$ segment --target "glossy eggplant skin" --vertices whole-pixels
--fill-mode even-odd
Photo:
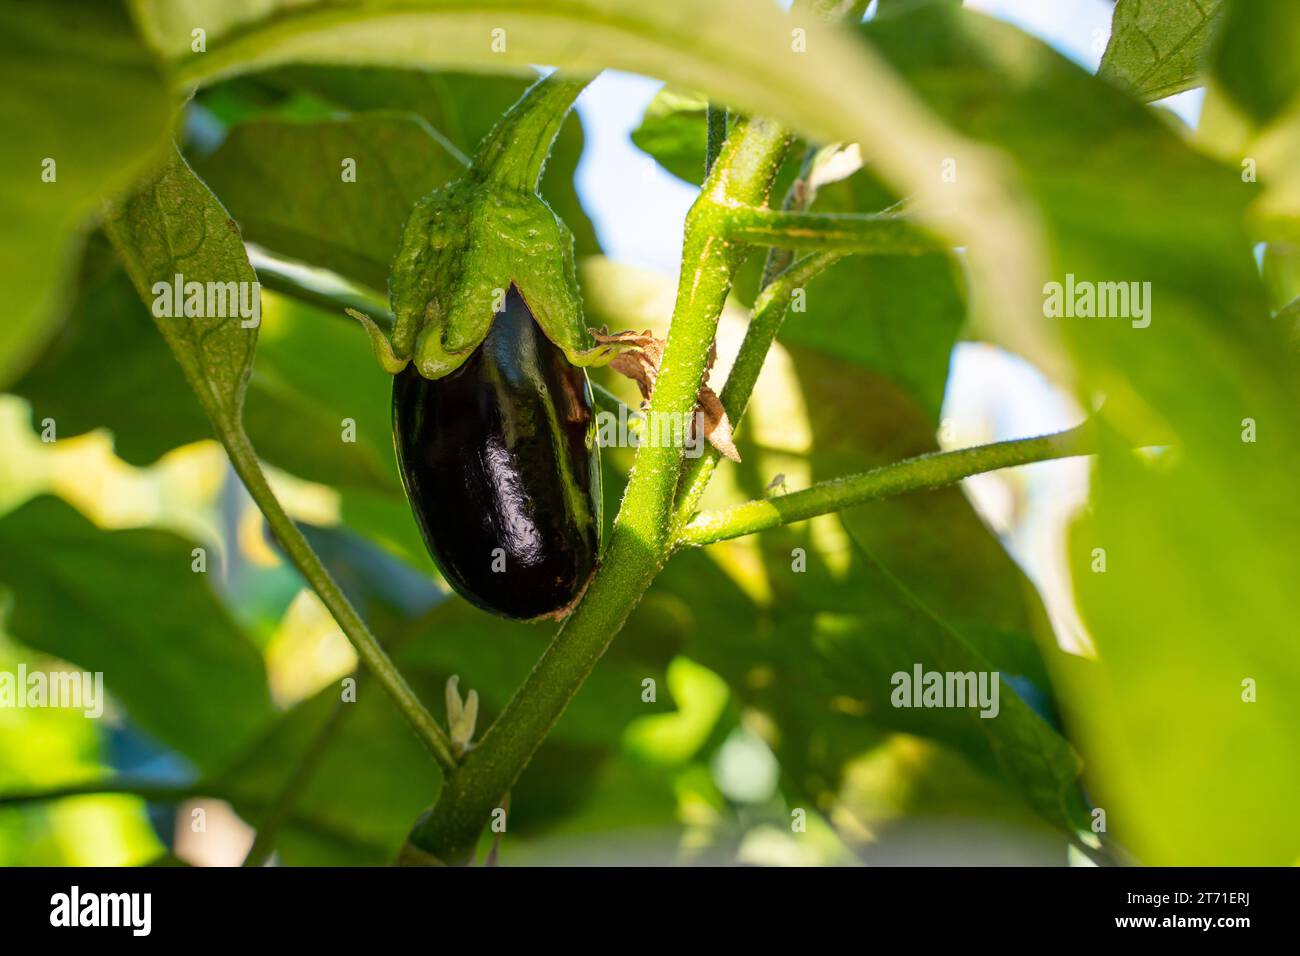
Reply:
[[[599,553],[602,513],[599,454],[590,390],[584,369],[570,365],[563,352],[546,338],[513,285],[483,342],[463,365],[443,378],[428,381],[410,364],[393,379],[393,430],[399,468],[416,521],[432,557],[454,590],[477,607],[509,618],[528,619],[555,615],[573,603],[594,571]]]

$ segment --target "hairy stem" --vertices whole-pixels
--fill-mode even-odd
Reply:
[[[828,513],[841,511],[866,502],[914,491],[944,487],[972,475],[1035,462],[1091,454],[1095,448],[1083,426],[1071,430],[1040,437],[1007,441],[954,451],[929,454],[887,465],[859,474],[819,483],[804,490],[695,515],[678,536],[679,546],[699,546],[746,535]]]
[[[637,451],[634,467],[598,572],[573,614],[567,619],[520,689],[459,769],[448,775],[435,807],[413,830],[407,857],[458,865],[470,860],[483,827],[626,620],[671,552],[670,518],[682,461],[682,448],[641,445]],[[706,359],[739,257],[722,235],[726,208],[737,203],[763,203],[790,140],[786,130],[764,119],[751,119],[739,125],[727,141],[687,221],[677,298],[660,374],[652,398],[652,411],[686,416],[694,411]]]
[[[765,287],[755,302],[747,331],[720,397],[728,416],[734,427],[740,422],[757,381],[768,352],[788,311],[793,294],[840,258],[838,253],[820,252],[811,254],[794,263]],[[689,466],[683,481],[674,520],[674,527],[677,532],[695,512],[720,458],[720,453],[710,445],[704,454]]]
[[[943,244],[920,229],[909,216],[890,213],[868,214],[842,214],[776,211],[758,208],[742,207],[732,210],[728,220],[728,236],[734,240],[756,245],[793,249],[830,250],[842,253],[862,253],[918,255],[946,248]]]

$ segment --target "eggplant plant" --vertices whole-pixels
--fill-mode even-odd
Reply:
[[[65,796],[134,792],[155,803],[224,798],[257,833],[244,862],[466,864],[540,851],[530,839],[565,830],[655,832],[649,859],[744,860],[760,830],[817,862],[873,861],[900,820],[973,820],[981,833],[1017,832],[1016,858],[1033,862],[1293,864],[1300,848],[1291,802],[1300,784],[1300,700],[1287,581],[1300,576],[1296,345],[1300,215],[1293,186],[1300,96],[1291,62],[1300,16],[1293,2],[1118,2],[1098,70],[1086,69],[1016,27],[949,2],[601,0],[47,3],[0,2],[0,69],[10,72],[0,156],[0,266],[16,295],[0,336],[0,478],[1,663],[45,656],[96,673],[140,737],[193,773],[182,786],[86,772],[2,782],[0,814],[40,812]],[[574,183],[583,134],[573,103],[618,70],[665,81],[631,138],[665,171],[699,188],[684,219],[676,286],[606,258]],[[257,513],[218,523],[159,499],[150,529],[90,504],[65,469],[20,463],[98,429],[113,434],[113,463],[187,473],[195,442],[215,438]],[[985,347],[1076,414],[1065,429],[1036,434],[1039,409],[1020,402],[1007,435],[952,435],[963,398],[950,375],[954,354]],[[291,595],[304,586],[351,646],[358,668],[313,683],[282,660]],[[1069,513],[1033,469],[1008,473],[1003,535],[968,477],[1074,458],[1087,503]],[[1027,512],[1058,524],[1060,556],[1027,560]],[[1193,130],[1154,101],[1204,85],[1207,106]],[[9,407],[28,415],[39,440],[11,439]]]

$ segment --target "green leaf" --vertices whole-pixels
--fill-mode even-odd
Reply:
[[[1113,17],[1111,35],[1098,72],[1101,76],[1115,81],[1145,101],[1161,99],[1200,84],[1207,54],[1222,7],[1222,0],[1118,0]]]
[[[0,389],[8,386],[33,359],[50,336],[68,303],[67,288],[77,260],[78,235],[97,211],[99,200],[128,186],[164,144],[170,110],[161,74],[150,52],[140,43],[119,3],[58,0],[36,5],[4,0],[0,12],[5,27],[0,36],[0,125],[6,132],[0,143],[0,207],[6,211],[0,237],[0,282],[8,292],[7,316],[0,329]]]
[[[1274,581],[1300,579],[1300,505],[1289,491],[1300,455],[1300,438],[1289,424],[1300,401],[1295,353],[1286,340],[1289,330],[1271,320],[1244,221],[1254,191],[1237,169],[1210,162],[1153,115],[1024,34],[976,16],[931,10],[868,26],[865,31],[938,113],[968,136],[1002,150],[1020,169],[1054,248],[1051,279],[1150,282],[1150,326],[1119,319],[1052,318],[1070,348],[1082,399],[1105,395],[1099,414],[1109,435],[1094,476],[1092,516],[1074,531],[1071,574],[1101,665],[1086,677],[1068,666],[1056,670],[1064,708],[1089,766],[1089,790],[1108,811],[1111,831],[1144,862],[1158,864],[1293,863],[1300,851],[1300,824],[1287,807],[1288,794],[1300,787],[1300,756],[1293,728],[1300,724],[1300,682],[1287,664],[1294,612]],[[1246,677],[1270,691],[1249,704],[1240,697]],[[1131,447],[1155,444],[1172,446],[1161,453],[1133,456]],[[1242,441],[1248,417],[1259,426],[1257,441]],[[1106,555],[1106,572],[1095,571],[1097,547]],[[1100,147],[1080,150],[1080,135]]]
[[[707,127],[707,100],[701,96],[681,93],[666,87],[658,92],[647,107],[641,122],[632,134],[633,143],[640,149],[654,157],[656,161],[675,176],[693,185],[699,184],[703,180]]]
[[[150,530],[101,531],[57,498],[37,498],[0,520],[0,582],[11,589],[15,599],[8,630],[27,646],[53,654],[87,670],[103,672],[105,688],[139,726],[205,768],[213,768],[238,753],[271,718],[272,710],[261,656],[213,594],[204,576],[191,570],[193,544],[170,533]]]
[[[501,75],[355,67],[306,65],[272,70],[249,81],[288,94],[308,94],[323,99],[331,108],[351,111],[398,110],[418,115],[466,156],[470,156],[498,118],[521,96],[531,80]],[[581,255],[600,251],[595,233],[576,193],[574,175],[583,149],[584,135],[575,111],[566,121],[554,144],[543,175],[540,192],[574,234],[576,252]]]
[[[378,113],[321,121],[251,120],[234,126],[219,149],[196,163],[198,172],[236,218],[246,239],[287,257],[332,270],[372,290],[386,292],[389,267],[399,245],[403,227],[415,202],[464,170],[462,159],[450,144],[416,116]]]
[[[113,209],[104,226],[143,302],[156,302],[155,288],[173,287],[178,275],[186,283],[234,283],[243,298],[251,294],[260,314],[260,292],[235,222],[176,152],[158,176]],[[251,369],[258,331],[253,318],[243,319],[239,314],[186,316],[175,300],[170,310],[154,308],[155,320],[205,410],[218,428],[233,433],[239,430],[245,389]],[[157,315],[157,311],[172,311],[172,315]]]
[[[1294,53],[1300,41],[1300,9],[1295,4],[1270,0],[1263,2],[1231,4],[1225,17],[1214,65],[1216,82],[1208,94],[1197,136],[1206,149],[1243,169],[1242,177],[1261,193],[1251,209],[1255,236],[1293,247],[1300,242],[1300,189],[1292,172],[1300,158],[1300,73]]]

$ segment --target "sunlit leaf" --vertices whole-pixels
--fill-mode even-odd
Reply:
[[[7,91],[0,103],[0,204],[6,218],[0,233],[0,280],[7,295],[6,319],[0,326],[0,387],[6,387],[34,359],[68,304],[69,279],[75,271],[80,232],[98,212],[98,201],[127,187],[164,145],[170,107],[160,71],[149,52],[135,36],[130,20],[117,2],[58,0],[35,5],[8,0],[0,6],[0,86]]]

